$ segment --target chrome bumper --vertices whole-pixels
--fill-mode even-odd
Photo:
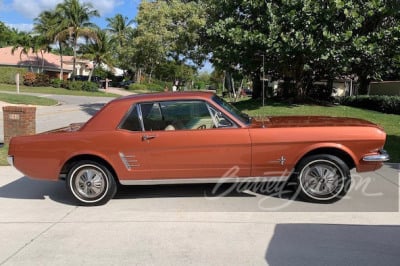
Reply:
[[[390,158],[389,154],[384,150],[380,150],[379,153],[379,154],[365,156],[363,157],[363,161],[368,162],[384,162],[389,160]]]
[[[7,160],[9,164],[9,165],[14,166],[14,157],[13,156],[9,156],[8,155]]]

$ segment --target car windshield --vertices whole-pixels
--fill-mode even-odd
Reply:
[[[251,123],[251,117],[248,115],[242,112],[234,106],[227,102],[221,98],[215,95],[214,95],[212,99],[216,103],[220,106],[225,110],[231,114],[243,123],[247,125]]]

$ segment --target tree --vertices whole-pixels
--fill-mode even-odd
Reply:
[[[90,17],[98,17],[99,15],[98,11],[94,9],[90,3],[80,3],[79,0],[64,0],[64,2],[57,5],[56,11],[65,21],[67,28],[60,33],[63,36],[69,36],[69,41],[73,48],[74,55],[73,56],[73,69],[72,76],[76,75],[76,61],[78,45],[78,41],[80,37],[91,38],[96,39],[97,37],[94,29],[96,26],[90,22]]]
[[[112,34],[113,38],[117,43],[119,48],[125,47],[127,43],[128,33],[130,30],[130,26],[133,24],[134,20],[128,20],[128,17],[125,17],[120,14],[116,14],[113,18],[108,18],[106,19],[108,23],[107,26],[107,31]]]
[[[360,77],[377,78],[389,68],[398,50],[397,45],[399,34],[399,6],[398,1],[392,0],[385,1],[367,0],[333,0],[315,1],[311,0],[289,1],[277,1],[273,0],[257,1],[228,1],[204,0],[206,4],[208,17],[205,37],[209,40],[208,45],[209,51],[213,53],[212,62],[221,68],[233,71],[239,71],[247,75],[253,75],[258,84],[261,71],[261,59],[265,58],[265,71],[280,78],[288,77],[294,80],[296,89],[299,95],[303,97],[307,94],[307,88],[317,79],[331,79],[336,76],[356,73]],[[258,97],[260,93],[260,88],[256,86],[253,96]]]
[[[200,65],[206,57],[201,49],[201,36],[199,33],[205,22],[205,14],[200,1],[161,0],[158,1],[142,1],[139,7],[139,11],[136,20],[137,25],[133,42],[133,47],[132,54],[137,66],[138,73],[142,69],[151,74],[158,64],[172,59],[175,63],[184,65],[187,61]]]
[[[43,11],[34,21],[34,31],[45,39],[45,44],[50,45],[56,43],[58,46],[60,58],[60,69],[59,80],[63,79],[63,51],[67,44],[68,36],[62,33],[67,29],[66,19],[65,21],[54,9],[49,11]]]
[[[114,64],[113,59],[112,49],[113,45],[113,41],[110,37],[105,31],[98,29],[96,33],[97,38],[89,41],[89,44],[82,46],[80,52],[82,52],[84,58],[89,59],[93,61],[93,67],[89,75],[88,81],[91,81],[92,74],[96,67],[101,66],[101,64],[106,64],[109,68],[113,68]]]

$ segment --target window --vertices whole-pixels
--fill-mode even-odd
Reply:
[[[142,129],[138,114],[137,108],[136,104],[135,106],[131,107],[124,119],[119,128],[131,131],[142,131]]]

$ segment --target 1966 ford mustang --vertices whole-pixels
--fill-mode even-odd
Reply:
[[[118,184],[127,185],[186,183],[238,182],[275,178],[292,180],[297,187],[299,197],[305,200],[317,202],[333,202],[345,196],[350,184],[350,169],[355,168],[359,172],[374,171],[390,158],[383,148],[387,134],[378,126],[361,119],[314,116],[269,117],[257,120],[242,113],[214,94],[205,92],[182,92],[135,95],[119,98],[110,102],[87,122],[31,136],[20,136],[12,138],[9,147],[9,162],[28,177],[49,180],[65,180],[67,188],[81,205],[98,205],[106,203],[116,194]]]

